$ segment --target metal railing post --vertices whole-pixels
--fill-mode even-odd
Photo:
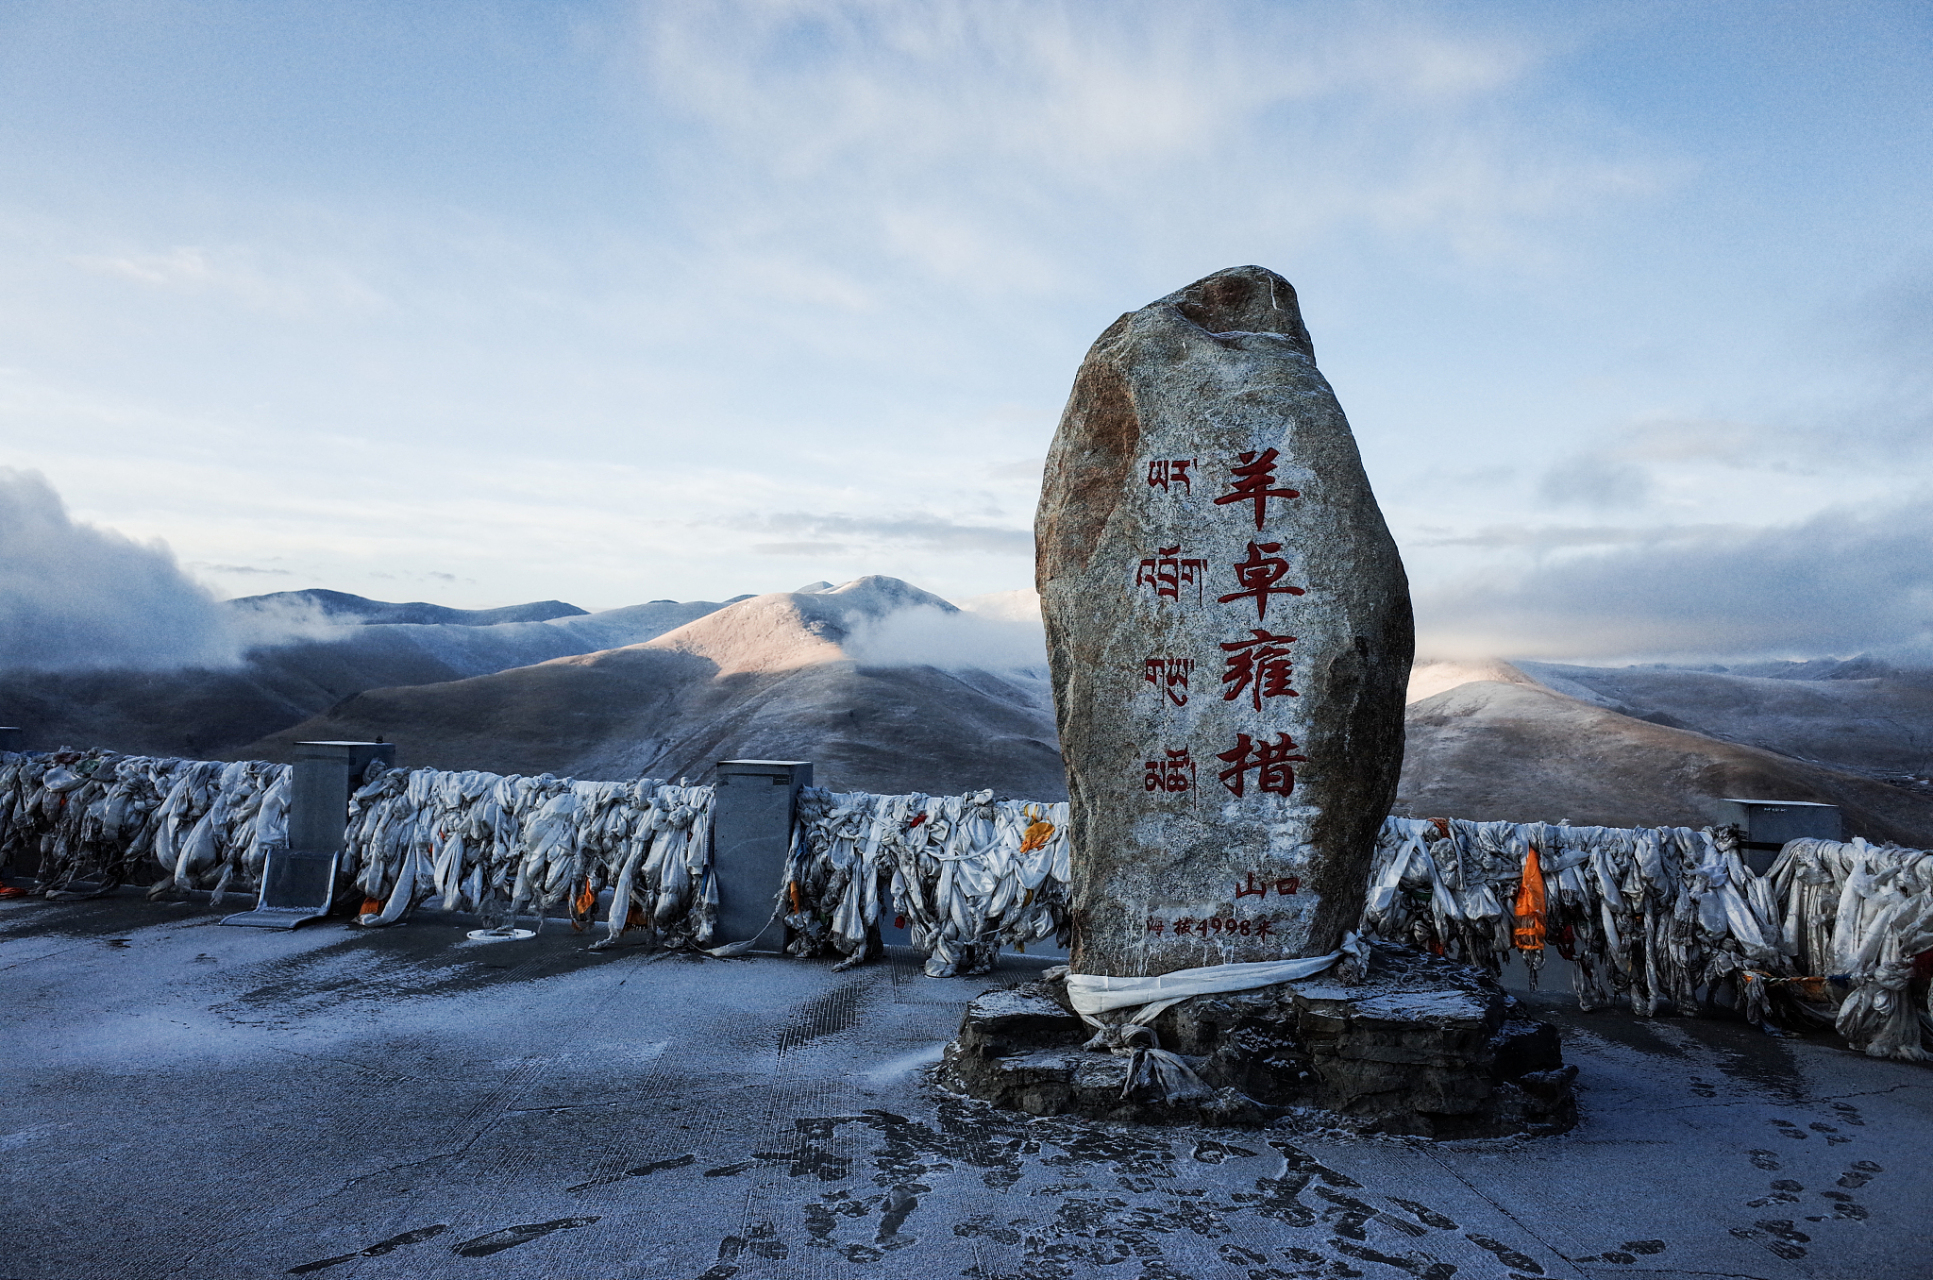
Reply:
[[[719,896],[718,916],[713,939],[722,944],[751,940],[753,951],[781,953],[785,942],[785,925],[774,915],[790,841],[799,788],[812,784],[812,763],[796,761],[730,760],[718,762],[712,826],[713,864]]]
[[[1766,875],[1785,843],[1805,837],[1836,841],[1844,839],[1842,813],[1836,805],[1815,802],[1736,798],[1724,798],[1718,805],[1722,819],[1741,830],[1741,858],[1755,874]]]
[[[302,742],[295,744],[289,806],[287,848],[271,850],[263,868],[261,893],[255,910],[223,918],[222,924],[287,929],[327,914],[334,896],[336,871],[343,850],[349,800],[372,759],[393,764],[394,744],[362,742]]]

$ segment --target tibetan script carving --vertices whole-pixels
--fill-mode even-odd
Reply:
[[[1195,459],[1158,459],[1148,461],[1147,480],[1149,487],[1158,487],[1168,491],[1170,484],[1179,485],[1192,493],[1192,482],[1188,472],[1195,464]]]
[[[1165,750],[1162,759],[1144,761],[1144,791],[1183,792],[1193,789],[1196,775],[1195,765],[1186,747]]]
[[[1188,701],[1190,675],[1195,665],[1194,658],[1162,657],[1149,657],[1144,660],[1144,681],[1153,685],[1175,706],[1185,706]]]
[[[1155,556],[1140,559],[1135,580],[1135,587],[1152,586],[1156,597],[1180,601],[1186,588],[1193,587],[1197,604],[1201,597],[1201,583],[1206,573],[1205,558],[1182,558],[1180,544],[1158,548]]]

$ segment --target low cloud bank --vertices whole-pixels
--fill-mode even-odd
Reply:
[[[1011,591],[963,601],[959,612],[950,613],[928,606],[899,610],[857,629],[843,646],[854,660],[866,665],[887,666],[927,665],[945,668],[1027,672],[1045,676],[1047,658],[1037,599],[1032,591]]]
[[[225,607],[209,590],[186,575],[164,542],[142,543],[114,531],[74,521],[53,486],[37,472],[0,468],[0,669],[48,671],[99,669],[156,670],[233,667],[248,648],[292,639],[321,630],[320,619],[283,610],[255,611]]]
[[[946,552],[1032,556],[1033,530],[960,523],[947,518],[927,515],[882,518],[788,512],[764,517],[763,526],[771,531],[795,536],[791,541],[756,544],[752,549],[761,554],[818,556],[863,553],[868,547],[911,546]]]
[[[1417,593],[1419,652],[1445,658],[1511,655],[1559,660],[1697,660],[1880,653],[1906,657],[1933,654],[1933,499],[1923,499],[1881,511],[1833,510],[1798,524],[1755,529],[1713,525],[1657,532],[1644,542],[1597,553],[1554,558],[1510,580],[1484,579]]]

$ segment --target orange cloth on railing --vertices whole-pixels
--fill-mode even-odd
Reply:
[[[1026,828],[1019,851],[1023,853],[1043,848],[1056,830],[1052,823],[1041,820],[1032,823]]]
[[[1512,942],[1519,951],[1543,950],[1546,933],[1546,889],[1538,852],[1534,846],[1529,848],[1524,863],[1520,885],[1515,904],[1515,923]]]
[[[588,927],[591,913],[595,907],[597,896],[593,877],[587,875],[583,888],[574,900],[571,924],[573,932],[582,932]]]

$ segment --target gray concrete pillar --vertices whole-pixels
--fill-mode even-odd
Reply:
[[[261,893],[256,910],[224,918],[223,924],[288,929],[326,914],[333,900],[336,870],[343,849],[349,799],[373,759],[393,765],[394,744],[361,742],[302,742],[295,744],[291,784],[287,850],[272,850],[264,867]]]
[[[1718,821],[1738,827],[1742,833],[1740,851],[1742,858],[1751,870],[1762,876],[1768,871],[1785,843],[1802,837],[1838,841],[1844,839],[1842,815],[1838,806],[1815,802],[1728,798],[1719,802]]]
[[[730,760],[717,762],[712,826],[713,862],[719,894],[718,918],[713,943],[721,945],[755,939],[750,950],[781,953],[785,939],[785,926],[774,915],[790,841],[798,790],[812,782],[812,764],[798,761]]]
[[[8,726],[0,726],[0,752],[20,752],[24,750],[25,731],[22,727]]]

